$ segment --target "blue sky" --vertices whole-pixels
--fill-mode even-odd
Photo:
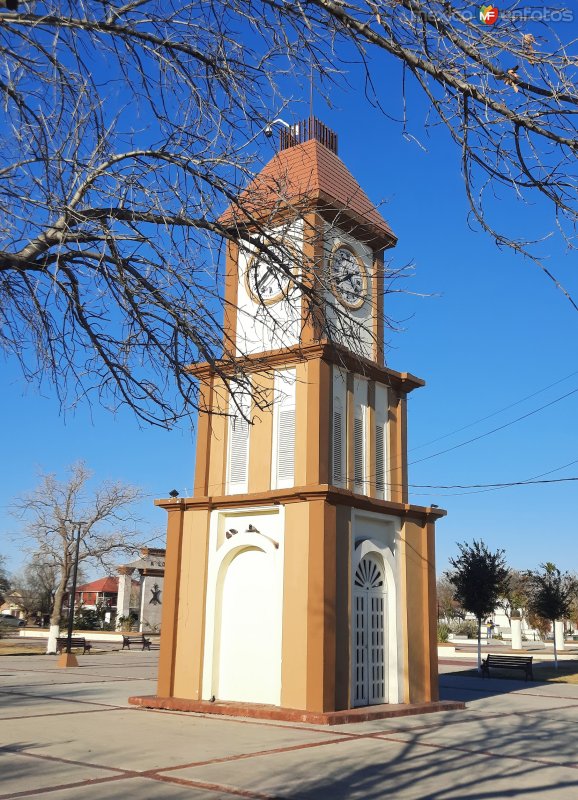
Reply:
[[[410,462],[424,458],[504,424],[578,388],[577,357],[578,314],[533,264],[495,245],[486,235],[469,227],[458,153],[444,130],[423,131],[424,103],[416,92],[409,95],[409,129],[426,149],[403,137],[400,125],[369,106],[361,92],[334,90],[330,111],[319,100],[315,112],[340,135],[340,156],[374,202],[387,201],[381,210],[399,237],[392,264],[415,263],[415,276],[403,286],[415,294],[396,294],[386,298],[387,313],[401,321],[400,331],[390,335],[389,366],[424,377],[428,386],[411,394],[408,405]],[[9,569],[16,572],[24,555],[17,522],[8,514],[12,498],[36,486],[38,469],[60,473],[72,462],[82,457],[95,472],[95,479],[118,478],[140,485],[147,496],[140,507],[144,542],[164,531],[165,514],[153,507],[153,499],[176,487],[183,494],[190,492],[194,467],[194,432],[184,426],[172,432],[140,427],[127,410],[114,416],[95,406],[62,416],[50,386],[41,391],[24,383],[14,364],[5,363],[0,404],[4,433],[4,477],[0,490],[0,553],[7,555]],[[503,547],[512,567],[531,568],[548,559],[564,569],[578,569],[575,541],[576,483],[569,482],[480,492],[451,489],[413,488],[412,499],[419,504],[436,503],[448,510],[448,517],[439,523],[437,540],[438,570],[444,570],[457,542],[483,539],[491,548]],[[578,459],[578,392],[518,422],[473,443],[410,466],[410,484],[443,486],[521,481]],[[540,202],[527,206],[500,193],[492,210],[505,229],[530,236],[547,233],[555,227],[551,211]],[[549,265],[578,294],[577,257],[554,236],[541,247]],[[381,58],[376,64],[378,93],[393,117],[399,115],[399,69]],[[562,382],[488,420],[426,447],[421,445],[495,412],[558,381]],[[255,141],[265,160],[272,154],[271,143],[263,137]],[[545,477],[578,476],[578,463]],[[296,87],[295,119],[308,113]]]

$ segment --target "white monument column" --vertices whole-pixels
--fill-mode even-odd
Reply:
[[[128,617],[130,610],[130,600],[132,585],[131,577],[134,570],[129,567],[119,567],[117,571],[119,575],[117,602],[117,618],[116,627],[119,628],[119,623],[118,621],[121,616]]]
[[[556,620],[554,624],[555,626],[556,647],[558,652],[565,650],[564,635],[564,625],[563,620]]]
[[[513,650],[521,650],[522,648],[521,618],[521,617],[512,615],[511,620],[511,628],[512,640],[511,645]]]

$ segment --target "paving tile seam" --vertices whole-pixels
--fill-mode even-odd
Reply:
[[[478,719],[489,720],[515,716],[548,713],[567,708],[569,706],[556,706],[544,709],[521,711],[497,712],[490,714],[469,710],[470,713],[475,715],[475,719],[469,718],[449,720],[433,724],[390,729],[385,728],[381,731],[361,732],[350,731],[342,732],[338,730],[293,724],[282,725],[264,720],[243,719],[236,717],[228,717],[224,715],[214,715],[195,712],[182,712],[159,709],[146,709],[137,707],[136,709],[148,713],[155,713],[185,717],[192,716],[200,718],[245,724],[279,728],[286,730],[298,730],[315,733],[353,738],[363,738],[381,733],[402,733],[419,730],[435,730],[451,725],[468,724]],[[578,701],[574,701],[569,704],[573,706],[578,705]]]
[[[4,694],[26,697],[30,699],[45,699],[63,702],[71,702],[79,704],[103,707],[107,709],[126,710],[132,710],[131,706],[119,706],[95,701],[83,700],[76,698],[63,698],[59,696],[39,694],[31,694],[24,692],[4,692]]]
[[[154,775],[150,774],[148,777],[153,780],[163,782],[194,788],[204,789],[208,791],[224,793],[239,797],[246,798],[250,800],[283,800],[281,796],[261,793],[242,789],[231,786],[180,778],[174,776]],[[5,800],[1,796],[0,800]]]
[[[69,789],[90,787],[92,785],[115,782],[123,780],[129,780],[138,777],[138,773],[134,775],[123,775],[89,779],[66,784],[56,785],[17,792],[0,795],[0,800],[16,800],[17,798],[34,797],[58,791],[64,791]]]
[[[155,677],[145,677],[131,676],[126,678],[106,675],[100,675],[92,674],[82,676],[82,680],[66,681],[54,681],[48,682],[48,685],[69,686],[72,685],[89,685],[95,683],[121,683],[125,682],[156,681]],[[40,686],[47,685],[44,681],[36,684],[32,684],[32,686]],[[54,677],[59,675],[59,673],[49,672],[48,674]],[[27,671],[33,674],[38,675],[39,671]]]
[[[91,762],[68,759],[52,755],[34,752],[26,748],[21,749],[13,746],[8,745],[6,746],[0,746],[0,752],[11,753],[9,754],[46,761],[60,763],[66,765],[78,766],[87,768],[100,769],[130,777],[134,774],[141,774],[137,771],[114,767]]]
[[[203,761],[194,762],[161,768],[143,772],[146,776],[162,773],[170,772],[187,768],[194,768],[222,763],[226,763],[258,757],[274,755],[307,749],[338,744],[345,742],[357,741],[365,736],[358,735],[344,736],[343,737],[319,742],[308,742],[304,743],[248,753],[236,754]]]
[[[413,741],[408,741],[407,739],[390,736],[376,734],[373,738],[405,745],[410,744],[414,746],[438,750],[443,750],[461,752],[473,756],[499,758],[526,763],[531,763],[546,767],[565,768],[573,770],[578,770],[578,765],[574,762],[561,762],[516,755],[510,755],[490,750],[475,750],[456,745],[444,745],[427,742]]]
[[[556,712],[556,711],[565,710],[570,706],[566,705],[539,709],[534,709],[522,711],[515,711],[487,713],[470,711],[476,716],[462,719],[458,718],[428,725],[413,726],[405,728],[400,728],[388,730],[384,729],[383,733],[404,733],[412,731],[431,730],[433,731],[450,726],[455,726],[465,724],[470,724],[477,721],[483,721],[528,715],[532,715]],[[578,705],[574,702],[569,705],[574,706]],[[374,731],[377,735],[380,731]]]
[[[67,674],[77,676],[81,675],[101,677],[101,673],[98,672],[98,668],[79,667],[77,668],[66,668],[66,673],[62,671],[64,668],[56,666],[42,669],[33,669],[10,665],[10,673],[28,673],[46,675],[63,675]],[[122,668],[127,665],[117,664],[100,668],[109,671]],[[142,664],[140,668],[154,669],[156,665],[156,661],[149,664]],[[131,680],[133,677],[140,680],[139,676],[130,676],[126,678],[119,677],[118,680]]]
[[[3,723],[7,721],[21,720],[26,719],[37,719],[45,717],[51,717],[81,714],[104,713],[116,710],[118,709],[115,707],[108,707],[104,708],[86,709],[66,711],[57,711],[49,713],[34,714],[14,716],[0,716],[0,723]]]
[[[441,684],[441,689],[455,689],[472,693],[485,694],[492,694],[497,696],[506,695],[514,697],[514,690],[506,690],[500,691],[489,689],[469,687],[464,687],[463,685],[449,684]],[[536,692],[532,692],[524,690],[519,690],[519,697],[537,697],[547,699],[561,699],[575,705],[578,701],[572,699],[564,695],[554,695],[549,693],[541,694]]]

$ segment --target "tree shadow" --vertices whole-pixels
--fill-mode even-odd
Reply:
[[[576,768],[577,737],[565,737],[564,733],[571,720],[553,720],[536,714],[530,722],[526,716],[511,715],[499,723],[493,718],[466,719],[467,731],[454,717],[451,725],[440,724],[418,729],[375,733],[371,736],[307,751],[307,755],[273,756],[261,766],[255,758],[256,779],[242,784],[241,789],[293,800],[338,800],[396,798],[458,798],[471,797],[477,800],[499,800],[503,798],[575,798],[578,794],[578,772]],[[233,777],[235,768],[231,765],[218,782],[222,784],[238,786]]]

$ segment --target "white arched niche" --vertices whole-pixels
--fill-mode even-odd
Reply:
[[[355,511],[353,515],[353,546],[351,570],[351,693],[352,705],[362,705],[381,702],[390,703],[403,703],[403,645],[400,606],[400,583],[399,546],[400,520],[396,518],[372,513]],[[374,572],[362,571],[367,579],[366,592],[369,606],[364,612],[375,617],[369,620],[369,639],[366,643],[368,649],[379,644],[378,639],[371,640],[371,627],[378,636],[381,623],[383,628],[385,659],[383,681],[385,685],[384,699],[378,699],[370,686],[381,679],[377,667],[368,657],[365,666],[370,672],[362,678],[367,682],[368,690],[361,702],[356,699],[360,679],[358,649],[360,644],[359,635],[360,614],[364,604],[357,602],[362,591],[360,586],[356,586],[356,574],[360,575],[360,566],[364,562],[373,563],[383,576],[383,585],[379,588],[379,576]],[[380,612],[379,595],[381,591],[383,599],[383,617],[376,629],[377,617]],[[370,673],[375,667],[375,674]]]
[[[205,629],[205,642],[202,697],[228,701],[261,703],[279,705],[281,693],[281,653],[283,572],[282,509],[243,511],[215,512],[210,536]],[[227,536],[232,529],[237,532]]]

